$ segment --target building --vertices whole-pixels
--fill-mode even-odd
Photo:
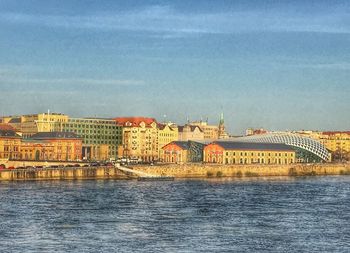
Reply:
[[[179,163],[198,162],[202,162],[203,160],[203,151],[205,144],[200,143],[192,141],[174,141],[170,143],[162,147],[163,153],[163,155],[162,160],[167,163]]]
[[[67,122],[68,120],[68,116],[64,114],[58,113],[51,113],[47,112],[49,113],[36,114],[17,116],[8,116],[2,117],[3,123],[9,124],[15,128],[24,138],[29,138],[33,135],[39,132],[57,132],[62,131],[62,123]]]
[[[200,127],[204,134],[204,140],[217,140],[219,136],[219,127],[215,125],[210,125],[209,126],[208,121],[201,121],[203,120],[199,121],[190,122],[189,125],[196,126]]]
[[[21,137],[12,129],[8,129],[8,127],[2,126],[0,126],[0,159],[19,159],[20,157]]]
[[[291,147],[287,145],[283,144],[269,143],[251,143],[247,142],[227,141],[218,141],[212,143],[208,145],[204,148],[204,161],[208,163],[227,164],[290,164],[295,163],[296,154],[295,150]]]
[[[125,158],[138,159],[144,162],[151,162],[159,160],[158,130],[158,125],[157,121],[153,118],[141,117],[120,117],[114,119],[118,126],[122,127],[122,144],[118,151],[118,156]]]
[[[350,161],[350,131],[329,131],[327,132],[322,132],[318,135],[318,139],[327,149],[331,151],[332,155],[332,159],[335,161],[343,161],[345,160]]]
[[[51,132],[42,132],[35,134],[29,139],[25,139],[20,136],[13,130],[0,130],[0,159],[13,160],[23,160],[46,161],[76,161],[81,160],[82,140],[78,136],[73,133]]]
[[[246,136],[256,135],[260,134],[264,134],[268,133],[268,131],[262,128],[258,129],[248,128],[246,131]]]
[[[218,129],[218,139],[228,139],[229,137],[228,133],[226,131],[224,121],[224,115],[225,114],[221,113],[220,118]]]
[[[178,127],[173,124],[160,124],[160,123],[157,125],[158,129],[158,144],[159,156],[159,160],[162,161],[163,155],[163,150],[162,148],[169,143],[178,140]]]
[[[178,136],[179,136],[178,140],[181,141],[187,141],[191,140],[196,141],[203,141],[204,139],[204,131],[198,126],[196,126],[187,124],[183,126],[178,126]]]
[[[122,145],[122,127],[117,125],[115,120],[108,119],[94,118],[69,118],[68,121],[62,124],[62,130],[65,132],[72,132],[82,137],[83,143],[82,149],[83,159],[86,160],[97,160],[99,161],[104,160],[113,159],[117,158],[118,154],[118,147]]]
[[[331,154],[323,144],[318,141],[303,135],[299,134],[284,132],[275,132],[271,133],[263,134],[241,137],[229,140],[244,142],[271,143],[280,143],[285,144],[292,147],[296,150],[296,154],[297,162],[313,163],[320,162],[329,162],[331,159]]]
[[[23,139],[21,147],[21,158],[27,160],[33,160],[40,161],[38,160],[61,161],[78,161],[82,159],[82,140],[79,136],[74,133],[66,132],[41,132],[34,135],[29,139]]]

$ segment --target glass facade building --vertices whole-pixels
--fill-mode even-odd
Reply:
[[[102,160],[113,159],[117,158],[118,150],[118,146],[122,145],[122,127],[117,125],[115,121],[110,119],[90,118],[69,118],[68,122],[63,123],[62,126],[64,132],[72,132],[78,135],[83,138],[83,159],[92,160]]]

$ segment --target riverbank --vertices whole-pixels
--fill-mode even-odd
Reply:
[[[230,177],[259,177],[282,176],[302,176],[335,175],[350,175],[350,163],[343,164],[305,164],[283,165],[219,165],[197,164],[190,164],[178,165],[172,164],[152,166],[136,166],[130,167],[135,171],[155,176],[168,176],[178,178],[207,178]],[[131,179],[137,179],[138,173],[127,173],[122,171],[115,167],[67,167],[63,168],[51,168],[29,169],[0,170],[0,181],[29,180],[73,180],[96,179],[118,179],[122,180]]]
[[[151,173],[164,176],[172,176],[176,178],[193,178],[228,177],[258,177],[281,176],[306,176],[329,175],[350,175],[350,164],[343,163],[335,164],[303,164],[281,165],[230,165],[196,164],[173,165],[155,166],[133,166],[134,169],[147,173]]]

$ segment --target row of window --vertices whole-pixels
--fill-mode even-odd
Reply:
[[[242,156],[248,156],[249,154],[246,152],[226,152],[226,156],[232,155],[230,156],[236,156],[236,154]],[[265,153],[257,153],[257,157],[258,156],[260,156],[264,157],[265,155]],[[283,153],[275,153],[275,156],[280,156],[281,158],[282,154]],[[284,153],[284,156],[288,157],[288,153]],[[256,153],[250,153],[252,154],[249,155],[254,156]],[[271,156],[271,153],[268,153],[267,156]],[[293,157],[294,154],[292,153],[289,154]],[[215,152],[214,150],[213,152]]]

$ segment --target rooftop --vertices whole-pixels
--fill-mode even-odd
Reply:
[[[146,126],[150,126],[153,122],[157,123],[156,119],[155,118],[141,117],[117,117],[119,118],[114,118],[115,122],[116,120],[117,125],[128,126],[127,123],[131,123],[131,126],[140,126],[141,123],[144,122]]]
[[[18,138],[22,138],[13,130],[1,130],[0,128],[0,137],[5,137]]]
[[[285,144],[277,143],[265,143],[247,142],[227,141],[217,141],[212,143],[212,144],[216,144],[227,150],[260,150],[281,151],[293,151],[295,150],[291,147]]]

